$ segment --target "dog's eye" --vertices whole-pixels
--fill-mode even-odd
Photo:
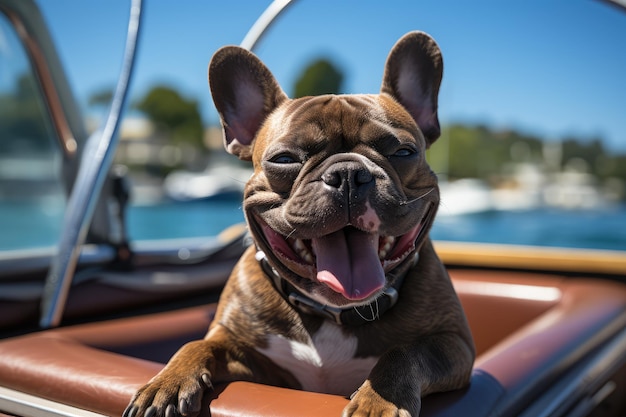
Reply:
[[[300,162],[297,158],[289,154],[280,154],[270,159],[270,163],[271,162],[278,164],[291,164]]]
[[[406,147],[408,148],[401,148],[396,151],[392,156],[397,157],[406,157],[411,156],[417,153],[416,150]]]
[[[289,195],[291,189],[303,165],[303,160],[298,156],[290,152],[280,152],[270,156],[262,162],[262,167],[268,180],[272,190],[284,198]]]

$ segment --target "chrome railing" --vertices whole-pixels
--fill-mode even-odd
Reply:
[[[121,123],[121,117],[124,110],[136,55],[142,11],[142,0],[131,0],[130,14],[123,63],[108,115],[102,127],[92,134],[87,140],[76,179],[69,198],[57,255],[53,260],[47,277],[42,298],[40,325],[45,328],[58,326],[61,320],[80,252],[89,228],[97,201],[109,172],[119,138],[117,132]]]

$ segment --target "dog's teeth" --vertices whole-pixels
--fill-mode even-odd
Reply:
[[[299,252],[299,251],[306,250],[306,247],[301,239],[296,239],[294,242],[294,249]]]
[[[383,238],[382,238],[379,245],[379,249],[378,254],[380,259],[383,260],[386,258],[389,252],[393,246],[395,239],[393,236],[387,236]]]
[[[312,264],[314,261],[313,255],[311,253],[308,249],[305,243],[300,239],[295,239],[293,244],[293,248],[299,257],[304,261],[309,264]]]

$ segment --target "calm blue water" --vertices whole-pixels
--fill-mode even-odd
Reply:
[[[626,250],[626,205],[613,208],[595,211],[563,211],[546,209],[516,212],[492,212],[459,216],[440,216],[436,219],[431,235],[434,239],[441,240],[499,243],[622,250]],[[229,225],[244,221],[240,200],[225,200],[187,203],[165,203],[153,206],[130,206],[128,213],[128,232],[132,240],[165,238],[196,237],[215,235]],[[0,250],[52,245],[57,242],[62,223],[63,205],[57,201],[42,200],[26,202],[0,202]]]

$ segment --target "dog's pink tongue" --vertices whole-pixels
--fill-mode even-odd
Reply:
[[[331,234],[311,240],[317,261],[317,279],[348,299],[355,300],[364,299],[382,288],[385,284],[385,274],[378,256],[378,250],[379,240],[378,235],[370,234],[348,227]]]

